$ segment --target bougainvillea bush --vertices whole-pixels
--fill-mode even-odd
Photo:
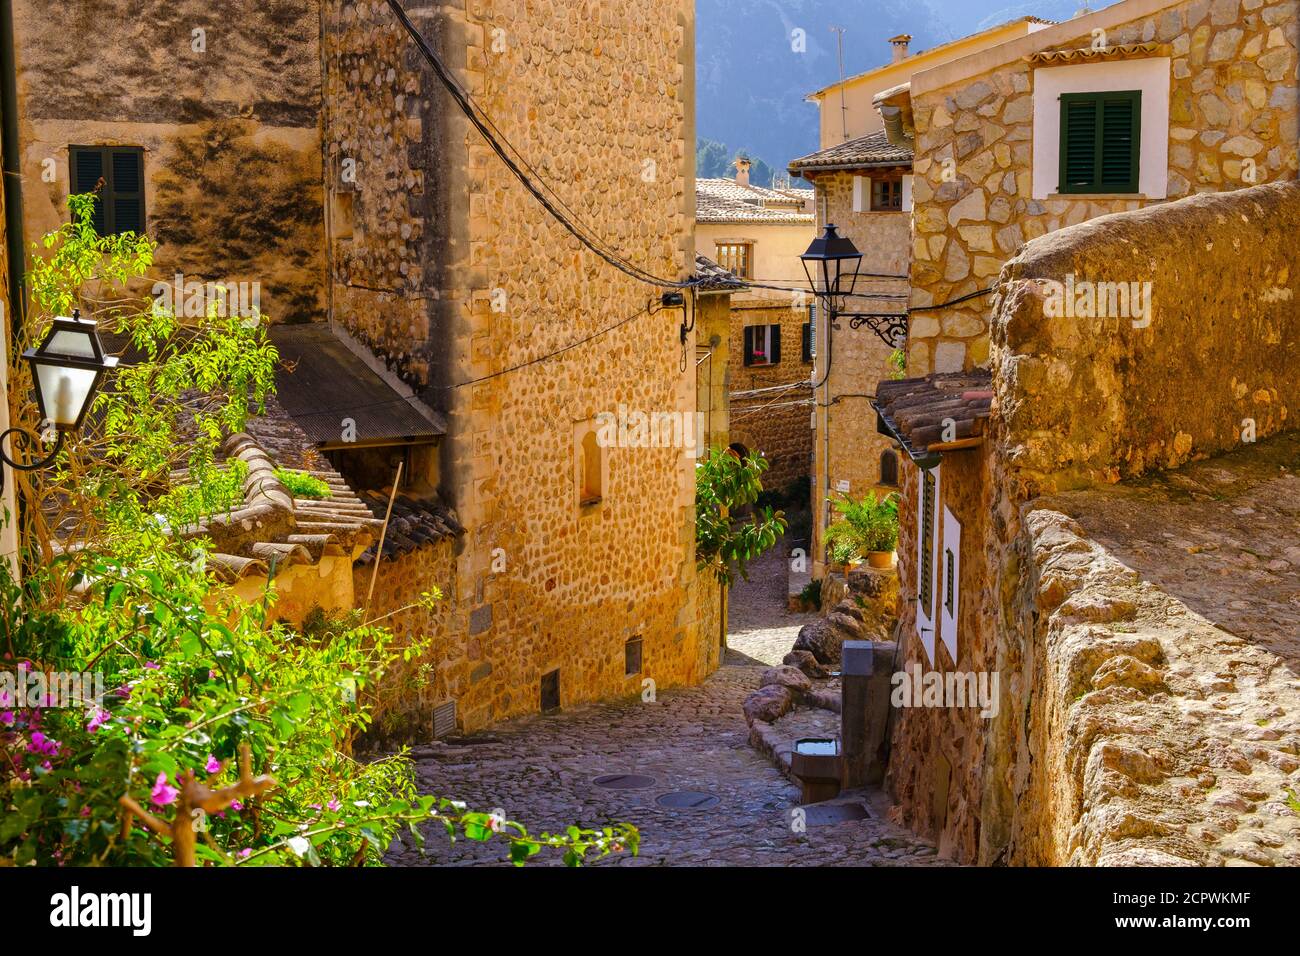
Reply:
[[[421,844],[430,825],[452,838],[502,841],[503,856],[518,864],[551,849],[569,864],[637,847],[637,831],[626,825],[532,835],[520,824],[469,809],[449,796],[418,796],[411,761],[403,754],[365,762],[353,758],[350,743],[369,725],[369,701],[389,664],[421,652],[420,641],[399,643],[389,631],[356,615],[306,636],[274,620],[274,585],[255,603],[243,601],[206,571],[204,542],[174,533],[205,511],[228,506],[230,474],[214,457],[222,436],[242,427],[270,390],[276,357],[260,321],[212,313],[187,324],[128,292],[152,262],[152,242],[136,236],[98,237],[89,223],[93,197],[72,197],[73,221],[46,239],[47,253],[29,278],[33,304],[19,348],[43,335],[53,317],[75,306],[134,343],[137,362],[106,381],[87,424],[50,469],[22,475],[21,574],[0,560],[0,672],[12,675],[0,688],[0,865],[375,865],[399,831]],[[38,433],[28,380],[19,371],[11,386],[12,420]],[[92,675],[73,702],[48,675]],[[169,484],[178,467],[185,469],[183,484]]]

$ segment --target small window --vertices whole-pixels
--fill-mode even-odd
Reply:
[[[955,557],[951,548],[945,548],[945,607],[949,616],[953,615],[954,607],[955,583]]]
[[[1133,193],[1138,192],[1140,144],[1141,90],[1080,94],[1061,94],[1060,99],[1060,172],[1058,190],[1060,194]]]
[[[774,365],[780,363],[780,326],[774,324],[751,326],[744,328],[744,363],[745,367]]]
[[[143,148],[136,147],[71,146],[69,152],[71,190],[75,194],[97,192],[93,221],[97,234],[107,236],[128,232],[143,234],[145,230],[143,171]]]
[[[736,276],[742,278],[752,278],[751,268],[752,262],[752,243],[717,243],[716,248],[716,260],[718,264]]]
[[[580,504],[586,506],[598,503],[603,498],[603,480],[602,453],[596,431],[590,430],[583,436],[581,444],[582,467],[582,482],[580,494]]]
[[[901,179],[880,179],[872,178],[872,211],[902,211],[902,184]]]
[[[890,486],[898,486],[898,456],[893,450],[886,450],[881,453],[880,460],[880,484]]]
[[[641,636],[635,636],[627,640],[625,644],[625,676],[632,676],[640,673],[642,668],[642,662],[643,640]]]
[[[559,710],[561,705],[560,692],[560,670],[556,669],[543,675],[540,684],[540,709],[542,713],[551,713]]]

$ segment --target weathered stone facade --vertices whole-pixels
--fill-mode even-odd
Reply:
[[[1288,0],[1199,0],[1176,3],[1128,2],[1044,30],[985,53],[973,69],[954,64],[912,78],[912,111],[916,134],[911,304],[914,310],[909,338],[908,373],[914,375],[987,365],[990,298],[982,297],[933,312],[924,309],[988,288],[1025,241],[1106,214],[1136,209],[1163,200],[1140,195],[1069,195],[1034,198],[1034,92],[1037,69],[1049,62],[1042,56],[1053,51],[1078,51],[1049,61],[1053,64],[1094,62],[1082,53],[1094,43],[1093,29],[1103,29],[1110,61],[1134,62],[1163,57],[1169,62],[1168,199],[1294,178],[1297,171],[1296,5]]]
[[[733,299],[731,312],[729,381],[731,385],[729,405],[730,441],[763,454],[771,466],[763,476],[764,489],[782,491],[810,475],[813,443],[811,384],[812,360],[804,360],[802,345],[804,326],[810,321],[809,310],[796,304]],[[779,362],[766,365],[744,365],[744,328],[755,326],[779,326],[781,349]]]
[[[643,315],[650,291],[586,251],[541,209],[455,109],[383,3],[332,4],[326,18],[326,132],[331,218],[332,291],[338,321],[448,418],[439,485],[467,529],[456,558],[447,646],[438,646],[429,662],[465,661],[444,678],[447,693],[464,692],[459,715],[466,730],[538,708],[541,676],[559,668],[561,704],[640,691],[647,677],[661,687],[701,678],[716,656],[716,636],[698,634],[693,538],[693,459],[676,448],[605,448],[606,487],[598,503],[580,506],[574,477],[577,429],[621,405],[648,413],[695,411],[695,374],[682,368],[678,310]],[[692,271],[691,118],[693,19],[686,3],[658,9],[652,18],[632,3],[603,4],[586,15],[559,5],[543,8],[503,0],[456,11],[430,2],[407,5],[412,18],[500,130],[610,246],[659,275],[680,280]],[[643,640],[643,667],[635,675],[624,672],[624,642],[637,636]],[[528,364],[590,335],[593,341],[540,363]]]
[[[1295,692],[1267,676],[1296,664],[1288,589],[1300,554],[1286,548],[1290,515],[1272,505],[1292,483],[1294,438],[1255,447],[1255,442],[1293,429],[1300,408],[1295,246],[1289,240],[1300,218],[1300,186],[1293,182],[1189,198],[1063,229],[1028,243],[1001,273],[992,341],[995,412],[983,445],[944,454],[940,467],[941,502],[962,521],[958,669],[999,674],[999,711],[987,723],[974,712],[924,708],[899,711],[890,777],[905,819],[959,859],[1030,864],[1281,862],[1300,852],[1294,813],[1275,801],[1267,781],[1295,774],[1294,728],[1275,721],[1295,709]],[[1046,282],[1068,268],[1116,282],[1131,271],[1156,282],[1150,325],[1044,315]],[[905,594],[916,591],[917,468],[906,467],[899,568]],[[1194,556],[1225,551],[1259,600],[1238,602],[1217,577],[1228,572]],[[920,662],[914,605],[902,604],[906,661]],[[935,670],[951,666],[940,642]],[[1215,793],[1215,781],[1231,781],[1231,794]]]
[[[155,280],[172,283],[176,272],[195,282],[260,283],[260,310],[274,321],[321,321],[326,311],[320,132],[321,85],[319,3],[299,0],[231,0],[222,4],[111,0],[74,0],[56,5],[20,0],[14,4],[21,165],[24,177],[24,227],[29,244],[69,219],[65,200],[70,190],[69,146],[142,146],[146,229],[160,244],[150,276],[139,287],[146,294]]]

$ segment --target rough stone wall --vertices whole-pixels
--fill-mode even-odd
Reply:
[[[614,270],[582,247],[545,213],[455,110],[381,3],[332,3],[327,19],[327,136],[332,190],[354,194],[330,204],[335,304],[339,321],[448,416],[440,489],[467,529],[458,552],[446,642],[474,644],[476,682],[450,682],[465,729],[538,709],[540,677],[559,667],[561,704],[640,691],[644,677],[661,687],[701,678],[709,665],[698,638],[693,542],[693,459],[674,448],[606,448],[607,483],[598,505],[578,507],[576,433],[602,411],[695,412],[694,335],[683,364],[676,310],[644,314],[654,290]],[[503,134],[606,244],[660,277],[681,278],[693,271],[692,147],[693,17],[685,2],[658,7],[651,18],[633,2],[576,4],[490,0],[472,5],[409,4],[413,20]],[[643,671],[624,674],[624,642],[643,639]],[[356,183],[343,180],[341,160],[359,150]],[[429,661],[467,659],[469,651],[440,648]],[[536,362],[589,336],[588,343]]]
[[[1203,196],[1078,225],[1035,241],[1009,263],[1002,276],[993,333],[995,380],[1006,451],[1026,494],[1124,478],[1227,450],[1242,442],[1294,427],[1300,410],[1300,313],[1296,309],[1300,262],[1293,236],[1300,225],[1300,185],[1293,181]],[[1149,321],[1045,316],[1044,282],[1071,272],[1098,282],[1151,282],[1153,299]]]
[[[443,88],[385,3],[329,0],[323,4],[325,77],[325,135],[327,206],[333,319],[414,388],[423,389],[446,382],[443,358],[457,342],[455,323],[461,319],[459,302],[469,292],[446,267],[454,250],[464,250],[468,228],[468,177],[463,141],[469,132]],[[412,20],[452,68],[465,67],[466,29],[457,16],[441,16],[439,4],[420,0],[405,5]],[[446,397],[435,391],[426,397],[441,408]]]
[[[809,380],[813,363],[804,361],[802,355],[802,326],[809,321],[807,307],[792,308],[790,302],[778,303],[755,301],[737,301],[733,299],[731,311],[729,377],[732,391],[745,391]],[[759,365],[745,366],[744,361],[744,330],[747,326],[779,325],[781,329],[781,361],[773,365]]]
[[[818,389],[812,492],[814,576],[821,576],[825,570],[823,535],[831,511],[826,499],[838,497],[840,482],[847,482],[851,496],[859,499],[872,489],[882,492],[896,490],[880,486],[880,455],[894,444],[877,432],[874,413],[868,403],[877,382],[890,376],[890,349],[867,325],[853,331],[845,320],[833,335],[830,373],[824,385]],[[840,235],[849,237],[863,254],[861,273],[907,276],[910,236],[908,215],[901,212],[853,212],[853,173],[840,171],[815,175],[819,232],[827,222],[836,224]],[[906,309],[907,279],[859,279],[856,291],[892,295],[896,298],[853,298],[849,307],[856,311],[888,313]],[[827,329],[818,322],[818,359],[813,380],[820,381],[825,375]]]
[[[813,408],[810,389],[795,387],[783,392],[750,392],[810,382],[813,362],[804,362],[802,352],[802,327],[808,320],[807,308],[792,308],[789,303],[738,302],[733,299],[730,328],[730,441],[763,453],[771,466],[763,478],[765,489],[784,490],[800,478],[810,475],[813,438],[810,416]],[[774,366],[744,366],[744,328],[759,325],[778,325],[781,330],[781,359]]]
[[[769,463],[769,469],[763,474],[762,481],[765,491],[786,491],[802,478],[807,478],[811,475],[814,432],[811,427],[812,404],[809,389],[803,388],[776,395],[758,395],[740,399],[733,397],[731,407],[730,441],[744,445],[748,450],[761,452]]]
[[[314,321],[325,316],[320,137],[319,4],[313,0],[231,0],[221,3],[108,0],[77,0],[56,4],[17,0],[14,9],[26,238],[32,242],[67,219],[69,145],[123,145],[144,147],[146,230],[161,243],[149,279],[139,285],[146,294],[155,280],[171,281],[178,271],[192,281],[260,282],[261,311],[275,321]]]
[[[729,443],[729,425],[730,355],[731,296],[724,294],[702,294],[697,296],[695,317],[696,329],[695,371],[696,383],[696,409],[704,414],[705,444],[710,447],[726,447]]]
[[[357,607],[364,608],[367,619],[386,617],[382,624],[393,632],[398,644],[427,639],[432,647],[428,653],[409,662],[398,661],[375,690],[374,735],[375,739],[427,738],[431,732],[434,707],[450,699],[458,700],[458,709],[481,706],[491,698],[491,663],[485,659],[483,644],[477,635],[455,634],[456,608],[461,596],[457,593],[455,542],[447,539],[381,562],[372,600],[366,605],[374,565],[356,565],[352,583]],[[444,596],[431,609],[421,605],[421,595],[437,587]]]
[[[1155,201],[1110,196],[1033,199],[1031,185],[1033,68],[1019,58],[945,88],[919,93],[912,104],[916,130],[911,306],[920,309],[990,287],[1006,262],[1027,240],[1106,214],[1136,209]],[[1255,183],[1291,179],[1297,172],[1296,54],[1297,36],[1296,6],[1291,0],[1196,0],[1174,5],[1108,31],[1109,46],[1148,42],[1166,44],[1171,65],[1168,198],[1246,187],[1242,159],[1255,161]],[[908,356],[909,375],[986,365],[991,302],[987,297],[938,311],[913,313]],[[1090,46],[1093,38],[1088,33],[1056,46],[1061,50]],[[945,181],[945,168],[952,168],[956,177]]]
[[[940,499],[935,531],[938,553],[943,554],[943,508],[949,509],[961,525],[960,570],[956,661],[936,634],[934,661],[929,661],[916,631],[917,557],[917,499],[920,470],[909,463],[900,468],[904,506],[900,506],[900,539],[898,569],[902,598],[899,602],[901,646],[899,668],[909,674],[917,667],[923,673],[991,674],[995,669],[996,647],[989,617],[992,579],[982,553],[989,530],[989,508],[994,496],[989,474],[992,462],[987,445],[945,455],[940,470]],[[989,721],[981,716],[979,706],[895,707],[887,783],[907,825],[936,841],[941,855],[969,863],[976,858],[980,843],[981,791]],[[935,564],[935,607],[940,604],[942,575]]]

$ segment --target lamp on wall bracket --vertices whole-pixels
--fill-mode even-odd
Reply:
[[[908,327],[908,315],[855,312],[847,309],[847,301],[854,293],[863,257],[849,238],[840,236],[834,224],[827,224],[822,235],[815,238],[801,258],[809,284],[832,328],[837,328],[840,317],[849,319],[851,329],[856,330],[865,324],[892,350],[905,347]]]
[[[31,447],[40,440],[21,428],[11,428],[0,434],[0,461],[18,471],[34,471],[50,466],[62,450],[66,435],[79,429],[88,411],[105,372],[115,369],[119,361],[114,357],[105,355],[98,335],[96,322],[82,319],[78,310],[73,310],[72,317],[56,317],[45,339],[38,347],[25,351],[22,358],[30,364],[32,381],[45,430],[54,429],[56,433],[54,448],[40,460],[25,462],[14,461],[4,450],[4,441],[11,436],[20,437]],[[0,491],[4,486],[4,472],[0,467]]]

